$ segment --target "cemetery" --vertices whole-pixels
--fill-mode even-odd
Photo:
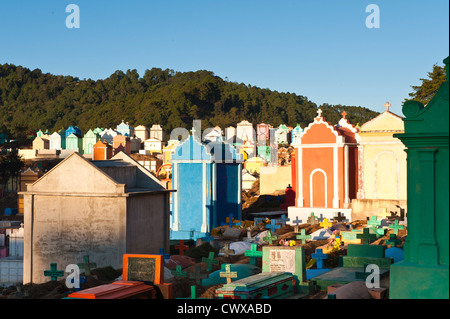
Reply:
[[[37,155],[43,150],[54,150],[65,156],[45,171],[29,167],[21,171],[18,196],[19,210],[2,202],[2,218],[0,228],[0,299],[337,299],[449,299],[448,218],[448,77],[427,106],[415,101],[407,101],[403,107],[404,119],[392,113],[387,102],[385,112],[360,127],[350,123],[344,110],[337,125],[329,124],[319,108],[313,122],[303,128],[261,123],[255,127],[245,119],[224,132],[217,126],[201,139],[194,128],[184,140],[170,142],[170,164],[164,161],[164,133],[160,125],[132,127],[124,120],[114,129],[91,129],[84,136],[76,125],[52,134],[40,130],[32,143]],[[281,145],[261,164],[258,156],[258,177],[249,174],[261,141]],[[168,164],[172,175],[170,187],[153,173]],[[77,286],[67,284],[69,265],[77,265],[80,270]],[[274,184],[283,177],[282,182],[274,188],[265,187],[260,183]],[[448,71],[448,58],[444,61]]]

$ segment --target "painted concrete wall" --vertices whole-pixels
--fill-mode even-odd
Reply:
[[[168,231],[162,231],[169,228],[169,193],[163,193],[146,196],[135,196],[127,198],[127,205],[126,224],[127,234],[126,249],[127,253],[146,254],[159,254],[159,248],[164,248],[164,251],[169,251],[170,236]]]
[[[406,200],[390,200],[358,199],[352,199],[350,207],[352,210],[351,216],[352,220],[366,220],[367,217],[375,216],[379,216],[383,215],[384,208],[388,213],[388,217],[390,211],[397,212],[400,216],[400,210],[404,208],[405,215],[407,211]]]
[[[50,278],[42,276],[44,271],[50,269],[50,263],[57,263],[58,269],[63,271],[67,265],[82,262],[84,255],[89,255],[91,262],[97,263],[97,267],[111,266],[117,268],[121,267],[122,257],[126,250],[126,225],[125,221],[126,207],[126,197],[65,196],[24,195],[24,222],[25,226],[24,243],[24,284],[29,282],[38,283],[46,282]]]
[[[289,184],[293,185],[292,184],[292,177],[291,166],[290,166],[260,167],[260,195],[264,195],[271,194],[277,191],[284,191]]]
[[[364,199],[383,199],[406,200],[406,154],[404,145],[397,139],[391,136],[366,136],[362,135],[362,143],[368,143],[364,146],[364,157],[363,161],[364,179]]]

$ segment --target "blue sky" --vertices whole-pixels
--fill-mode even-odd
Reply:
[[[16,0],[0,2],[0,63],[10,63],[34,69],[39,68],[44,72],[95,79],[106,78],[116,70],[137,69],[140,75],[153,67],[183,71],[209,70],[223,78],[281,92],[293,92],[306,97],[317,104],[325,103],[361,106],[382,112],[386,101],[392,104],[391,111],[400,115],[402,101],[412,91],[410,86],[419,84],[419,78],[425,77],[435,63],[442,65],[442,60],[449,55],[449,0],[368,0],[271,0],[146,0],[89,0],[56,0],[50,1]],[[80,29],[66,28],[66,6],[72,3],[80,7]],[[367,28],[365,22],[368,15],[365,8],[370,4],[377,4],[380,10],[380,28]]]

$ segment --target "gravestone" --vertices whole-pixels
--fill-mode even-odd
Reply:
[[[237,273],[237,277],[234,279],[238,280],[254,275],[261,272],[261,268],[250,264],[231,264],[230,270]],[[202,285],[205,286],[220,284],[226,284],[226,278],[220,276],[220,272],[224,270],[223,269],[215,271],[209,274],[208,278],[202,280]],[[225,264],[222,264],[222,268],[223,266]]]
[[[219,299],[254,299],[283,299],[293,295],[295,291],[295,282],[292,275],[282,272],[272,272],[270,273],[262,273],[231,282],[231,281],[222,287],[216,290],[215,296]]]
[[[318,276],[327,272],[331,271],[333,269],[325,268],[323,266],[323,260],[328,259],[328,254],[323,253],[323,250],[319,248],[320,249],[316,249],[316,252],[311,254],[311,258],[315,259],[316,261],[316,268],[314,269],[307,269],[306,272],[306,276],[307,280],[311,280],[310,279]]]
[[[389,273],[389,269],[393,261],[393,258],[386,258],[384,254],[384,246],[374,245],[348,244],[347,249],[347,255],[339,257],[340,258],[339,262],[340,266],[329,271],[314,278],[314,280],[321,290],[327,290],[327,287],[334,284],[346,284],[355,281],[355,273],[359,272],[360,273],[365,271],[365,264],[374,264],[378,266],[380,271],[380,280]]]
[[[264,246],[263,249],[262,272],[287,272],[292,274],[296,282],[296,291],[301,294],[307,294],[311,293],[314,287],[313,287],[312,283],[306,280],[306,273],[305,254],[303,246],[288,247],[280,246]]]

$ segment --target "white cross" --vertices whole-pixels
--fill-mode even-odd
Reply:
[[[322,112],[323,111],[319,108],[317,112],[318,113],[318,117],[321,117]]]

